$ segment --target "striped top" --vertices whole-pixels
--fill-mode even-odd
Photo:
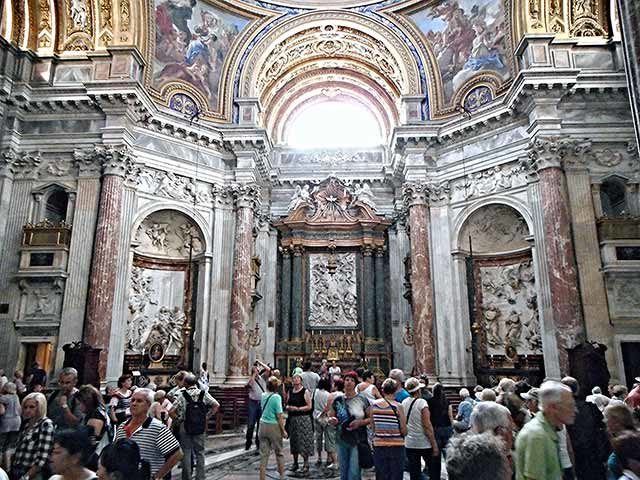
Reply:
[[[167,458],[180,449],[180,445],[175,437],[165,424],[154,418],[148,417],[146,421],[129,437],[125,429],[130,424],[131,420],[129,420],[118,427],[114,441],[122,439],[128,438],[136,443],[140,450],[140,455],[142,459],[146,460],[150,463],[152,476],[156,474],[164,464]]]
[[[373,420],[374,432],[373,443],[374,447],[404,447],[404,439],[400,430],[400,423],[398,411],[402,407],[390,405],[388,401],[384,399],[379,399],[372,403],[371,408],[371,416]]]

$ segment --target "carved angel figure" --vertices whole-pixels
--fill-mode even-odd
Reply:
[[[306,184],[302,187],[297,184],[295,190],[292,196],[288,207],[288,211],[292,211],[298,208],[301,204],[309,203],[310,199],[310,188],[308,184]]]
[[[153,246],[163,250],[167,248],[167,242],[166,238],[168,233],[168,225],[166,224],[153,223],[146,232],[147,236],[151,239],[151,242]]]
[[[76,27],[84,29],[87,25],[87,9],[86,0],[71,0],[71,16]]]
[[[507,330],[506,335],[507,343],[512,346],[516,346],[520,345],[521,341],[520,339],[523,327],[521,319],[521,314],[515,310],[511,310],[511,311],[505,322]]]
[[[500,311],[494,304],[487,306],[483,313],[485,320],[485,329],[487,337],[487,342],[490,346],[495,347],[502,345],[502,340],[500,337],[500,325],[499,323]]]
[[[372,209],[376,210],[376,205],[374,200],[374,196],[370,186],[367,182],[363,182],[361,186],[359,183],[355,185],[354,194],[354,199],[352,204],[357,201],[367,205],[371,207]]]

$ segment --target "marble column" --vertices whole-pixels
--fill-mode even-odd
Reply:
[[[375,271],[375,307],[376,329],[376,337],[384,341],[387,337],[386,332],[386,320],[385,291],[385,251],[384,247],[380,247],[375,250],[375,263],[374,267]]]
[[[62,348],[65,344],[78,341],[82,338],[92,259],[92,249],[87,247],[94,243],[94,236],[96,231],[97,213],[99,209],[100,191],[100,179],[102,167],[100,159],[92,155],[85,158],[83,154],[78,151],[79,157],[75,159],[78,167],[78,174],[75,212],[69,223],[72,224],[72,236],[69,251],[69,258],[74,260],[69,263],[65,294],[62,307],[62,316],[64,320],[60,326],[56,360],[56,369],[62,368],[65,354]]]
[[[282,262],[281,275],[280,310],[280,317],[278,334],[278,338],[284,341],[288,341],[290,337],[291,307],[291,267],[292,269],[291,250],[288,248],[283,248],[281,256]]]
[[[290,314],[291,318],[290,331],[291,340],[301,340],[302,336],[302,325],[303,287],[304,283],[303,274],[303,260],[304,250],[302,246],[294,246],[293,251],[292,273],[291,284],[291,310]]]
[[[410,183],[404,186],[405,202],[409,210],[409,231],[411,250],[411,279],[414,341],[415,347],[415,365],[417,372],[435,376],[436,372],[436,360],[433,324],[434,320],[433,309],[433,290],[431,277],[429,243],[429,211],[427,203],[428,189],[427,185]]]
[[[13,164],[17,155],[15,151],[9,150],[0,155],[0,252],[4,251],[6,224],[9,217],[9,208],[11,200],[11,195],[14,177],[13,172]]]
[[[529,145],[529,157],[533,162],[538,174],[543,217],[543,228],[545,240],[545,251],[551,295],[551,303],[559,350],[559,362],[561,374],[565,375],[569,373],[568,351],[584,341],[584,332],[576,263],[571,227],[571,220],[565,175],[561,167],[561,162],[571,146],[556,138],[538,138]]]
[[[362,247],[363,259],[363,279],[362,284],[364,303],[363,328],[365,340],[373,340],[376,336],[376,315],[375,282],[375,274],[373,262],[373,249],[369,244]]]
[[[113,313],[117,266],[120,254],[119,245],[121,230],[122,205],[124,190],[124,178],[126,173],[132,166],[132,158],[128,148],[96,147],[95,153],[103,162],[103,173],[91,271],[89,282],[84,337],[85,342],[91,346],[100,349],[99,376],[103,380],[106,376],[107,358],[108,354]]]
[[[251,316],[251,287],[252,271],[251,266],[253,239],[253,221],[255,208],[259,198],[259,189],[255,184],[238,185],[235,192],[236,204],[236,218],[235,239],[233,259],[233,282],[232,286],[229,339],[229,348],[228,383],[241,383],[245,381],[249,373],[249,333],[248,329]]]

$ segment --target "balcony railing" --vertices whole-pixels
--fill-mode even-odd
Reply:
[[[23,228],[23,238],[22,243],[23,247],[68,247],[71,239],[71,226],[63,222],[55,224],[47,220],[34,224],[27,223]]]

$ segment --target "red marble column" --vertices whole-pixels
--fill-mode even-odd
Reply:
[[[433,323],[433,291],[430,266],[429,235],[429,210],[427,204],[427,185],[406,184],[404,188],[405,201],[409,209],[409,213],[412,303],[415,358],[415,366],[417,371],[432,376],[436,375],[436,358]]]
[[[236,219],[233,267],[233,280],[231,298],[231,311],[229,339],[228,383],[243,382],[249,374],[249,344],[248,327],[251,317],[251,266],[253,235],[253,227],[254,209],[259,197],[259,191],[257,185],[240,185],[236,191]]]
[[[121,208],[124,189],[124,177],[132,162],[129,153],[124,149],[97,147],[94,153],[100,158],[103,164],[103,174],[98,213],[96,232],[87,299],[86,317],[84,329],[84,341],[92,347],[101,349],[100,355],[99,372],[100,378],[104,380],[106,373],[107,355],[109,346],[116,278],[115,274],[118,256],[118,243],[121,232]]]
[[[584,340],[583,320],[578,283],[578,275],[571,229],[571,219],[565,174],[561,168],[561,161],[571,148],[571,144],[555,139],[539,139],[531,146],[530,157],[534,161],[538,173],[543,220],[544,244],[551,295],[551,304],[558,345],[560,370],[563,375],[569,374],[568,349],[574,348]]]

